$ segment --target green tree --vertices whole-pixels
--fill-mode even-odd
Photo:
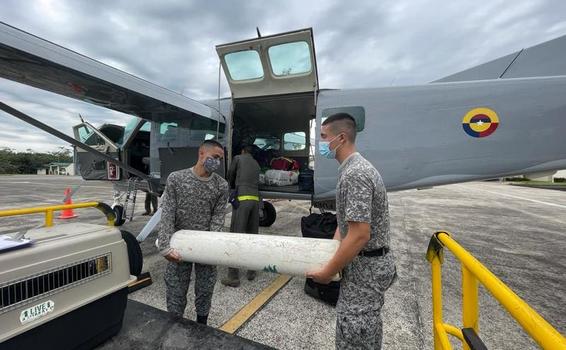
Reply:
[[[46,153],[34,152],[33,150],[29,149],[24,152],[18,152],[8,147],[0,147],[0,174],[33,174],[37,173],[37,170],[53,162],[58,162],[71,163],[73,160],[72,155],[72,151],[64,147],[59,147],[59,150]]]

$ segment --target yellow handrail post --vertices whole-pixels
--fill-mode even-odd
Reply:
[[[432,280],[432,293],[433,315],[433,324],[434,346],[434,350],[442,350],[443,348],[440,341],[440,329],[437,328],[443,324],[442,307],[442,297],[441,274],[441,264],[438,257],[434,257],[431,264]]]
[[[49,210],[49,209],[45,211],[45,225],[46,227],[50,227],[53,226],[53,210]]]
[[[442,312],[442,290],[441,267],[443,260],[443,249],[441,244],[436,237],[433,235],[429,243],[426,256],[431,265],[432,298],[433,314],[433,327],[434,349],[437,350],[450,349],[450,345],[448,341],[447,336],[444,330],[444,326]],[[448,342],[448,347],[445,346]]]
[[[462,306],[463,328],[473,328],[475,332],[479,335],[478,312],[479,305],[478,300],[478,282],[476,278],[464,264],[462,264]],[[464,342],[464,350],[470,350],[469,346]]]
[[[432,244],[441,246],[432,250],[442,250],[442,246],[450,250],[463,266],[463,276],[467,275],[466,280],[463,284],[463,293],[467,299],[463,301],[464,307],[464,323],[469,322],[468,325],[477,324],[478,305],[477,284],[481,283],[484,287],[509,313],[523,328],[539,346],[545,349],[566,349],[566,339],[543,318],[490,271],[445,232],[437,232],[432,236],[427,253],[427,258],[432,265],[434,254],[429,254]]]

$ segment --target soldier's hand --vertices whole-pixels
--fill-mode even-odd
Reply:
[[[181,262],[181,257],[178,252],[174,249],[172,249],[169,254],[168,254],[164,256],[168,261],[172,262],[177,263]]]
[[[327,284],[331,282],[333,277],[332,275],[328,274],[328,273],[324,268],[322,269],[321,269],[309,271],[305,274],[307,278],[312,278],[315,282],[323,284]]]

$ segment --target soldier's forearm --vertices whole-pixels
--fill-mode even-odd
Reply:
[[[341,241],[342,239],[340,232],[338,227],[337,227],[334,234],[333,239],[336,240]]]
[[[369,240],[370,236],[369,231],[369,225],[365,225],[359,226],[350,225],[348,233],[345,238],[341,240],[341,244],[332,259],[327,264],[325,267],[327,273],[332,276],[338,273],[349,263],[354,259]]]

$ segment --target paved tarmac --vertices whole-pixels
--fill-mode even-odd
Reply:
[[[393,250],[398,260],[399,281],[387,292],[383,314],[384,324],[384,349],[432,349],[432,330],[430,267],[424,256],[432,232],[445,229],[459,242],[547,320],[562,334],[566,333],[566,192],[510,186],[495,182],[478,182],[439,187],[427,190],[389,193]],[[295,277],[235,334],[280,349],[334,349],[335,309],[303,293],[304,279]],[[111,201],[111,184],[103,182],[87,182],[77,177],[61,176],[0,176],[0,209],[15,208],[61,203],[65,187],[81,186],[74,196],[74,201]],[[534,349],[538,348],[520,327],[484,289],[480,287],[480,335],[489,349]],[[242,285],[237,290],[217,283],[209,323],[213,327],[221,326],[278,276],[262,271],[253,283],[242,278]],[[163,275],[165,263],[153,246],[155,232],[142,245],[144,256],[144,270],[150,272],[154,282],[152,286],[131,294],[130,298],[161,309],[165,309]],[[446,250],[443,271],[444,321],[461,326],[461,283],[459,262]],[[309,202],[279,201],[274,203],[277,209],[278,219],[272,227],[260,229],[263,234],[300,235],[300,217],[308,213]],[[43,224],[43,215],[0,219],[0,233],[13,232]],[[104,224],[105,220],[95,208],[77,211],[80,221]],[[136,235],[147,221],[147,217],[137,216],[123,227]],[[192,287],[185,317],[195,319]],[[143,211],[143,194],[139,195],[136,212],[139,216]],[[227,270],[220,268],[220,277]]]

